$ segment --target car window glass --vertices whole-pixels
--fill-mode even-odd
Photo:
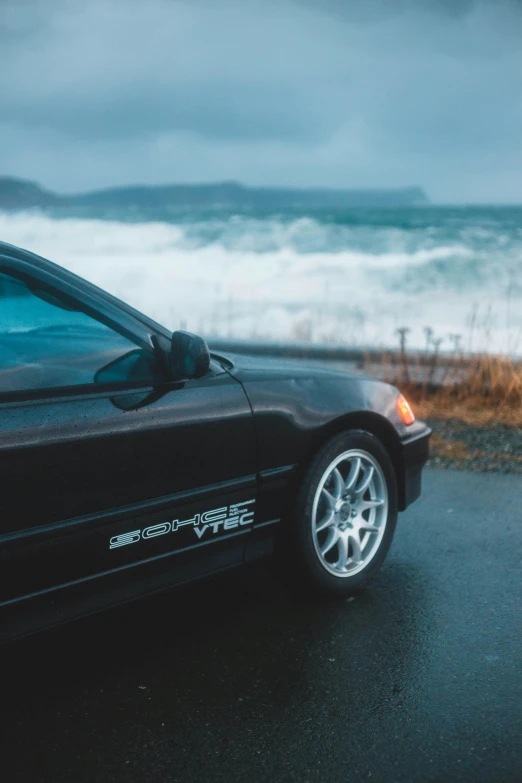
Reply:
[[[152,355],[112,329],[78,309],[74,304],[59,294],[40,289],[36,281],[29,285],[9,275],[0,273],[0,394],[51,388],[58,388],[88,384],[131,382],[136,383],[152,384],[159,380],[157,367]]]

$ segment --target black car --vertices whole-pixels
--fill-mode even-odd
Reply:
[[[324,592],[344,594],[366,582],[381,566],[393,538],[398,514],[420,495],[422,469],[428,455],[429,428],[415,420],[407,403],[394,387],[370,378],[286,363],[210,353],[203,339],[184,332],[171,332],[117,299],[62,268],[24,250],[0,242],[0,641],[264,556],[276,549],[291,576]]]

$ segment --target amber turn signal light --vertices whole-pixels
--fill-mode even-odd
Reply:
[[[402,394],[397,397],[397,407],[400,414],[402,420],[405,425],[412,425],[415,421],[415,417],[411,408],[405,397]]]

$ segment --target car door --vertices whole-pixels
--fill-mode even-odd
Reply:
[[[252,413],[241,385],[216,363],[206,377],[194,380],[169,381],[163,375],[147,329],[127,314],[51,275],[5,259],[0,264],[0,604],[68,585],[85,583],[84,595],[106,583],[122,598],[240,562],[256,508],[255,453]]]

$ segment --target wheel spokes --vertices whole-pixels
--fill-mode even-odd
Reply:
[[[360,457],[356,457],[354,460],[350,461],[350,471],[345,483],[345,492],[352,491],[355,486],[362,466],[362,462]]]
[[[333,509],[331,509],[316,526],[316,534],[324,530],[330,526],[335,520],[335,515]]]
[[[380,530],[380,528],[376,526],[366,522],[362,522],[359,526],[359,530],[361,530],[366,531],[372,533],[378,533]]]
[[[354,534],[350,536],[351,549],[352,553],[350,558],[352,562],[357,563],[361,563],[361,548],[359,538]]]
[[[381,498],[374,499],[365,501],[365,500],[360,501],[359,506],[359,510],[362,512],[366,510],[381,507],[384,505],[385,501]]]
[[[324,557],[333,547],[336,544],[339,537],[339,534],[336,528],[331,527],[328,531],[328,534],[325,542],[320,548],[321,553]]]
[[[341,570],[345,570],[347,565],[348,557],[348,539],[347,535],[341,535],[338,539],[337,543],[338,547],[338,559],[335,565],[337,569]]]
[[[336,500],[340,499],[343,493],[344,489],[344,480],[338,468],[336,468],[331,475],[332,475],[334,482],[334,490],[333,495]]]
[[[363,479],[360,485],[355,488],[355,494],[359,496],[363,495],[369,487],[373,479],[375,471],[374,467],[370,464],[365,470]]]
[[[334,496],[325,488],[323,487],[322,491],[321,492],[322,495],[326,501],[330,509],[333,512],[335,506],[336,500]]]

